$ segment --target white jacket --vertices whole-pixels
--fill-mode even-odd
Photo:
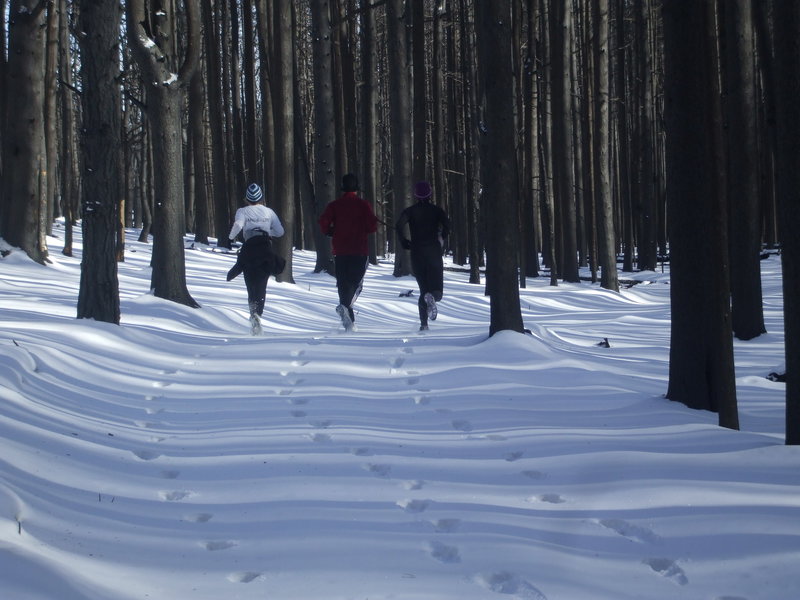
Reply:
[[[234,221],[228,238],[233,241],[241,230],[245,241],[254,236],[262,232],[266,233],[271,237],[281,237],[284,233],[284,229],[277,215],[272,209],[260,204],[243,206],[237,210]]]

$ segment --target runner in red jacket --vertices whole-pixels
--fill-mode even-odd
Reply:
[[[359,187],[357,177],[353,174],[345,174],[342,179],[342,195],[327,205],[319,220],[322,233],[331,237],[339,300],[336,310],[346,330],[352,330],[355,319],[353,305],[361,292],[368,263],[368,235],[376,231],[378,222],[371,205],[357,194]]]

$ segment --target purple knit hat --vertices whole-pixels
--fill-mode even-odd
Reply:
[[[430,183],[426,181],[418,181],[414,186],[414,196],[419,199],[425,199],[429,198],[432,194],[432,188]]]

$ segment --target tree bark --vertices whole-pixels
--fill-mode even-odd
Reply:
[[[122,124],[120,91],[116,82],[120,75],[119,29],[121,21],[121,10],[118,3],[97,3],[92,0],[80,0],[79,13],[81,53],[82,102],[83,106],[82,142],[83,157],[82,215],[83,249],[77,317],[118,324],[120,320],[120,309],[116,254],[118,210],[121,200],[122,185],[121,170],[121,134]]]
[[[518,226],[518,180],[516,154],[507,150],[514,147],[515,131],[513,91],[513,63],[511,53],[511,32],[510,28],[511,8],[510,0],[496,0],[490,3],[479,3],[476,9],[479,67],[481,77],[483,125],[480,129],[481,179],[483,186],[483,203],[487,216],[487,277],[490,296],[490,336],[502,330],[523,331],[517,274],[518,270],[519,231]]]
[[[145,75],[143,84],[147,90],[147,111],[154,156],[154,185],[156,197],[153,219],[153,248],[151,286],[155,296],[192,307],[199,306],[189,293],[186,283],[185,256],[183,237],[186,232],[184,209],[182,127],[181,118],[186,87],[198,63],[199,53],[199,6],[192,2],[186,3],[188,30],[186,53],[179,69],[172,71],[179,61],[172,53],[169,40],[174,39],[175,31],[160,29],[172,22],[174,16],[167,4],[155,9],[159,11],[151,37],[145,28],[146,18],[143,0],[129,0],[126,6],[128,38],[137,61]]]
[[[716,172],[720,164],[718,143],[720,124],[715,106],[719,87],[708,83],[718,80],[716,41],[709,33],[714,27],[712,18],[713,0],[698,2],[668,2],[663,6],[665,68],[666,166],[671,257],[671,330],[668,398],[685,404],[691,408],[709,410],[719,413],[719,425],[738,430],[727,268],[726,224],[724,207],[720,197]],[[707,262],[706,277],[697,279],[698,258]]]

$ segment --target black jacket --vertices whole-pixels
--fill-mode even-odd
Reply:
[[[280,274],[285,268],[285,259],[272,251],[271,239],[265,235],[259,235],[250,238],[243,244],[237,256],[237,260],[235,264],[229,271],[227,275],[227,280],[230,281],[246,270],[262,269],[267,276]]]

